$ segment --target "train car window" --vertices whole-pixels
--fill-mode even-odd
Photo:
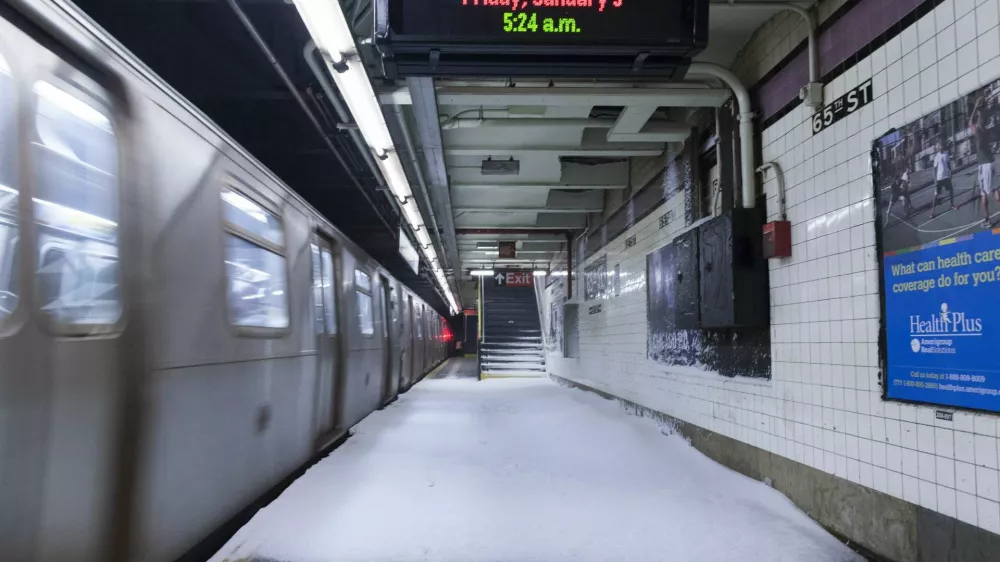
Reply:
[[[333,266],[333,258],[331,253],[326,249],[321,250],[322,270],[322,286],[325,304],[324,315],[324,321],[325,329],[327,334],[334,334],[337,332],[336,319],[336,302],[334,289],[335,283],[335,276]]]
[[[366,273],[355,269],[355,282],[357,286],[367,291],[371,291],[372,289],[370,276]]]
[[[399,319],[398,292],[395,287],[390,287],[390,298],[391,320],[394,325],[396,325]]]
[[[374,323],[373,298],[371,294],[371,280],[369,275],[359,270],[355,270],[355,290],[358,315],[359,328],[362,335],[366,336],[370,336],[374,335]]]
[[[13,78],[5,59],[0,54],[0,321],[10,315],[17,306],[19,298],[19,279],[18,256],[19,223],[18,202],[19,197],[17,173],[17,138],[15,92]]]
[[[34,200],[35,215],[39,228],[39,268],[37,274],[42,312],[60,324],[77,326],[115,324],[121,316],[122,305],[119,287],[118,240],[118,147],[114,130],[108,115],[87,97],[41,80],[32,88],[37,102],[32,144],[37,190]]]
[[[284,245],[284,234],[280,220],[274,215],[268,212],[245,196],[226,187],[222,193],[222,200],[226,203],[223,207],[224,219],[233,229],[250,234],[280,247]]]
[[[311,244],[311,253],[314,313],[315,334],[325,334],[324,321],[324,304],[323,289],[322,266],[319,247],[315,244]]]
[[[420,305],[417,305],[415,312],[415,326],[416,336],[418,340],[423,340],[422,317],[422,313]]]
[[[283,329],[289,326],[286,271],[286,260],[284,256],[284,236],[280,219],[241,194],[226,186],[222,190],[223,214],[226,225],[226,255],[225,260],[228,282],[228,302],[231,323],[237,327]]]
[[[336,321],[336,302],[334,289],[335,283],[332,254],[325,248],[321,250],[316,244],[311,245],[313,274],[313,294],[315,310],[316,334],[336,334],[337,330]]]

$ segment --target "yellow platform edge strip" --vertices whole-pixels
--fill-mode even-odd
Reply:
[[[425,378],[435,378],[439,373],[451,360],[451,357],[443,362],[436,368],[427,374]]]

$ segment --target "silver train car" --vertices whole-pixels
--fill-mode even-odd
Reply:
[[[348,428],[410,387],[446,357],[443,319],[74,6],[62,0],[11,0],[0,3],[0,560],[9,562],[138,560],[173,561],[336,442]]]

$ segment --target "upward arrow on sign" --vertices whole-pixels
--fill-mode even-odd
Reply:
[[[500,285],[504,284],[504,280],[505,278],[503,273],[498,273],[495,277],[496,282]]]

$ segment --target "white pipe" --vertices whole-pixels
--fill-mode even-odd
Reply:
[[[816,29],[816,21],[811,10],[793,3],[783,2],[736,2],[736,0],[728,0],[727,3],[714,3],[709,5],[714,9],[721,7],[776,9],[792,11],[800,15],[806,23],[808,36],[807,40],[809,61],[809,82],[814,83],[819,82],[818,67],[818,59]]]
[[[757,168],[757,172],[764,174],[769,169],[773,169],[777,184],[777,193],[779,209],[779,215],[783,221],[787,219],[785,189],[783,173],[782,169],[778,163],[771,161],[764,164]]]
[[[721,80],[732,89],[737,101],[740,125],[742,193],[743,208],[754,208],[756,199],[754,155],[755,151],[754,144],[753,113],[751,109],[750,97],[747,89],[732,72],[716,64],[695,62],[689,66],[688,75],[708,75],[713,76]]]

